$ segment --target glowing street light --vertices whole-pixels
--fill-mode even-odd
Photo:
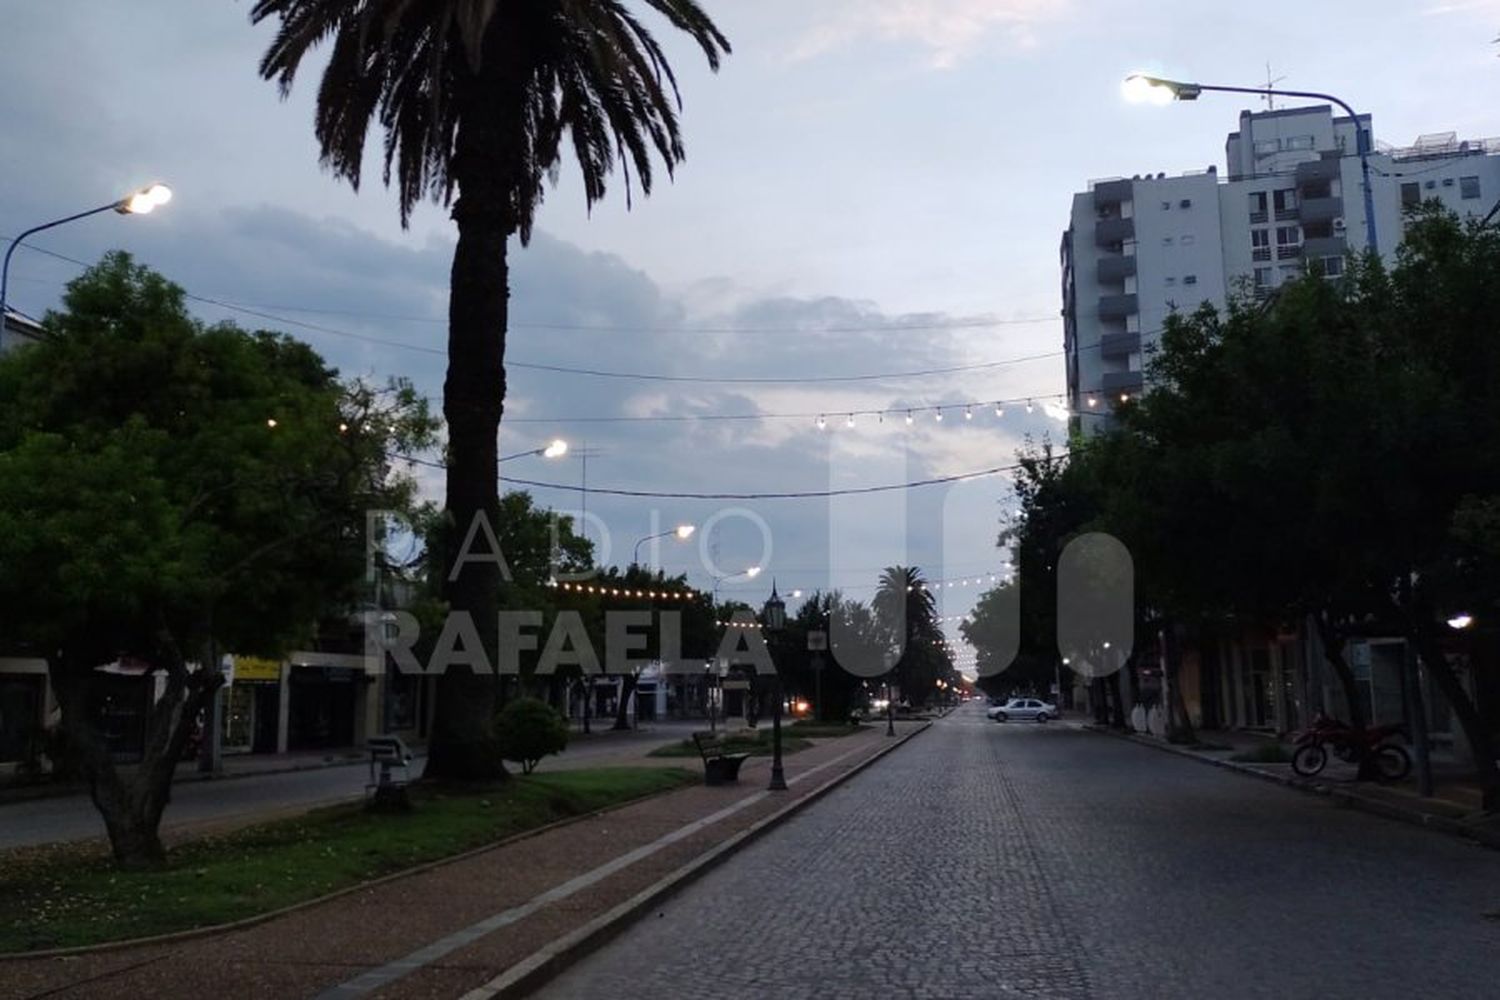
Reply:
[[[26,229],[10,242],[0,266],[0,327],[5,323],[9,267],[13,253],[26,238],[43,231],[110,210],[125,215],[144,215],[169,202],[173,193],[165,184],[153,184],[107,204]]]
[[[562,439],[555,439],[544,446],[530,449],[498,458],[499,463],[526,457],[541,457],[549,459],[564,457],[569,451],[569,443]]]
[[[1447,620],[1447,624],[1451,629],[1458,630],[1464,630],[1470,628],[1474,624],[1474,620],[1473,616],[1467,613],[1460,613]]]
[[[1367,243],[1370,250],[1379,253],[1369,159],[1372,144],[1369,131],[1361,126],[1359,116],[1348,103],[1333,95],[1319,92],[1284,90],[1271,87],[1244,87],[1206,84],[1171,80],[1140,73],[1133,73],[1126,77],[1122,89],[1127,100],[1162,105],[1177,101],[1195,101],[1205,92],[1218,92],[1302,98],[1329,102],[1338,105],[1349,117],[1355,129],[1362,174]]]
[[[695,534],[696,525],[684,523],[672,529],[643,537],[635,543],[633,553],[632,564],[640,566],[640,546],[646,542],[671,536],[680,541],[685,541],[689,539]]]

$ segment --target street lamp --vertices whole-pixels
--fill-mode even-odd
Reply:
[[[562,439],[555,439],[546,445],[538,448],[531,449],[498,458],[499,462],[509,461],[525,457],[541,457],[552,459],[565,456],[569,450],[569,443]]]
[[[1371,151],[1371,135],[1360,126],[1359,117],[1349,104],[1336,96],[1319,92],[1284,90],[1267,87],[1244,87],[1203,84],[1169,80],[1135,72],[1125,79],[1123,89],[1126,99],[1163,105],[1174,101],[1194,101],[1205,91],[1269,96],[1274,95],[1324,101],[1336,104],[1348,114],[1356,130],[1358,154],[1361,162],[1367,241],[1368,247],[1378,255],[1379,249],[1370,174],[1369,155]]]
[[[691,524],[682,524],[670,530],[646,536],[642,538],[635,543],[632,561],[633,565],[639,565],[639,549],[643,543],[670,536],[674,536],[678,541],[685,541],[692,537],[696,530],[696,526]]]
[[[158,183],[147,186],[111,203],[32,227],[22,232],[10,242],[0,266],[0,326],[3,326],[6,311],[8,287],[8,271],[13,253],[25,239],[39,232],[110,210],[123,215],[144,215],[169,202],[173,196],[170,187]]]
[[[782,760],[781,718],[782,712],[782,687],[780,673],[772,659],[774,687],[773,716],[773,748],[771,773],[768,790],[772,791],[787,790],[784,774]],[[778,633],[785,627],[785,602],[779,597],[773,580],[773,592],[763,607],[762,622],[765,631],[772,634]]]
[[[725,581],[744,577],[752,580],[759,575],[762,570],[760,566],[752,566],[742,571],[715,577],[711,595],[711,602],[717,606],[717,596],[720,585]]]
[[[893,684],[896,656],[888,651],[885,655],[885,664],[887,669],[886,678],[887,737],[894,737],[896,733],[894,727],[894,711]]]

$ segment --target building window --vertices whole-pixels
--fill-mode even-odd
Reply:
[[[1421,190],[1419,182],[1409,182],[1401,184],[1401,201],[1403,206],[1415,206],[1420,204],[1421,200]]]
[[[1481,193],[1480,178],[1477,176],[1467,176],[1460,178],[1461,197],[1466,200],[1481,198]]]
[[[1275,155],[1279,150],[1279,142],[1275,139],[1257,140],[1254,144],[1254,153],[1257,158],[1263,158]]]
[[[1162,201],[1162,211],[1170,211],[1172,207],[1172,203],[1169,201]]]
[[[1327,257],[1322,259],[1322,272],[1325,277],[1340,277],[1344,272],[1344,259],[1341,257]]]
[[[1189,198],[1184,198],[1179,202],[1179,207],[1183,209],[1188,209],[1192,207],[1192,200]]]
[[[1271,267],[1258,267],[1254,269],[1254,281],[1255,285],[1258,289],[1267,287],[1271,284],[1273,271]]]
[[[1195,245],[1196,241],[1195,235],[1191,234],[1184,234],[1180,239],[1179,243],[1183,246],[1190,246]]]
[[[1249,193],[1249,211],[1251,224],[1263,223],[1267,221],[1267,192],[1261,191]]]
[[[1165,278],[1165,286],[1170,287],[1174,287],[1176,284],[1176,278],[1170,276]]]
[[[1298,264],[1280,265],[1280,279],[1282,283],[1293,281],[1300,277],[1302,270]]]
[[[1174,238],[1169,236],[1163,238],[1162,245],[1165,247],[1171,247],[1174,243]]]
[[[1277,243],[1279,246],[1290,245],[1295,245],[1301,242],[1301,238],[1300,227],[1294,225],[1292,226],[1284,226],[1276,228]]]
[[[1183,285],[1197,285],[1197,275],[1186,275],[1183,279]]]
[[[1274,192],[1273,201],[1277,219],[1282,220],[1295,217],[1298,205],[1296,189],[1282,189]]]
[[[1270,245],[1270,233],[1269,229],[1255,229],[1251,231],[1252,243],[1252,247],[1266,247]]]
[[[1436,190],[1437,184],[1436,180],[1427,180],[1424,186],[1426,190]]]
[[[1283,144],[1285,149],[1291,151],[1303,151],[1315,149],[1315,140],[1313,136],[1309,135],[1297,136],[1287,138]]]

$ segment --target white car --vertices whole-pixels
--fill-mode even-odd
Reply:
[[[1001,722],[1016,720],[1033,720],[1042,724],[1058,717],[1055,705],[1031,698],[1013,698],[1004,704],[992,707],[987,710],[987,717],[994,721]]]

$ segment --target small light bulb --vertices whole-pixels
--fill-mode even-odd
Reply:
[[[914,417],[912,411],[908,410],[906,414],[905,421],[908,426],[912,425],[914,421]]]
[[[944,418],[944,414],[941,408],[936,409],[935,417],[936,421],[941,422]]]
[[[278,426],[278,422],[273,418],[268,418],[266,423],[269,428],[274,428]]]
[[[826,419],[823,415],[819,415],[816,423],[819,430],[826,429],[827,424]]]
[[[1029,414],[1033,413],[1034,408],[1032,400],[1028,399],[1026,406],[1026,412]]]
[[[971,408],[965,407],[964,413],[964,417],[966,421],[974,419]]]
[[[1095,407],[1097,404],[1097,400],[1093,395],[1089,396],[1087,401],[1087,405],[1091,408]]]
[[[348,424],[342,421],[339,425],[339,433],[347,433],[348,429]]]
[[[846,427],[851,428],[855,427],[855,421],[854,416],[851,412],[848,416],[846,420]]]
[[[1124,403],[1128,402],[1130,398],[1129,393],[1122,393],[1120,396],[1120,402]]]
[[[1005,413],[1003,406],[996,404],[995,409],[995,414],[997,418],[1003,418]]]

